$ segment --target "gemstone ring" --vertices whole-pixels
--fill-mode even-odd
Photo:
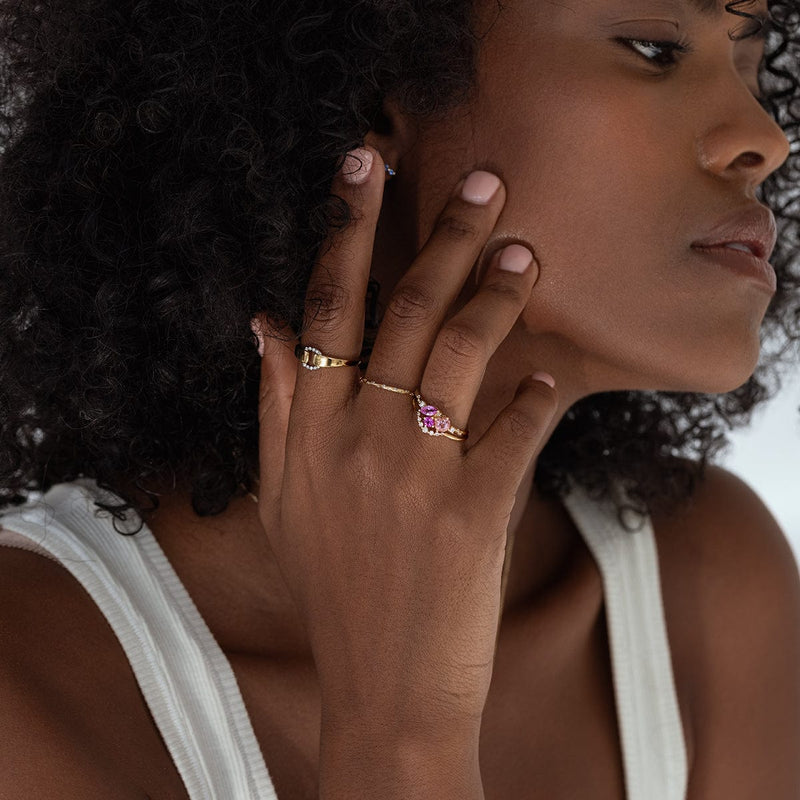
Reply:
[[[419,427],[425,433],[432,436],[445,436],[452,439],[462,441],[468,437],[468,432],[452,425],[450,419],[437,407],[423,400],[419,393],[414,393],[413,398]]]

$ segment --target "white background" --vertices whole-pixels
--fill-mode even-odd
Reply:
[[[754,411],[750,427],[729,433],[732,445],[728,453],[714,460],[720,465],[744,479],[760,496],[778,521],[793,547],[796,556],[800,559],[800,364],[793,379],[783,378],[784,385],[775,398]]]

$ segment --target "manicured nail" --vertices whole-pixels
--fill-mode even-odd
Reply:
[[[500,185],[500,179],[494,174],[484,171],[479,170],[471,173],[466,179],[461,190],[461,197],[466,201],[474,204],[483,205],[487,204],[495,194]]]
[[[250,323],[251,328],[258,341],[258,355],[263,358],[265,349],[265,341],[260,320],[255,316]]]
[[[346,154],[344,163],[341,170],[342,177],[346,182],[354,185],[363,183],[369,175],[373,162],[373,156],[372,152],[364,148],[358,148]]]
[[[504,248],[500,256],[498,263],[498,267],[503,270],[518,273],[523,273],[529,266],[533,259],[533,255],[529,249],[519,244],[511,244]]]
[[[549,373],[541,371],[537,371],[530,376],[534,380],[543,382],[550,386],[551,388],[555,388],[555,380]]]

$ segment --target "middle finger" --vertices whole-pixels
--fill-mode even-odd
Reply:
[[[388,304],[373,347],[365,377],[370,380],[410,389],[418,386],[431,349],[447,312],[481,253],[505,202],[505,189],[498,177],[486,171],[474,171],[462,182],[441,213],[425,245],[398,283]]]

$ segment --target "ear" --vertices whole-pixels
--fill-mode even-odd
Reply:
[[[392,169],[399,171],[398,167],[403,157],[410,151],[417,139],[418,133],[418,122],[402,108],[394,98],[385,97],[382,106],[375,118],[372,126],[365,137],[365,143],[375,147],[380,153],[384,160]]]

